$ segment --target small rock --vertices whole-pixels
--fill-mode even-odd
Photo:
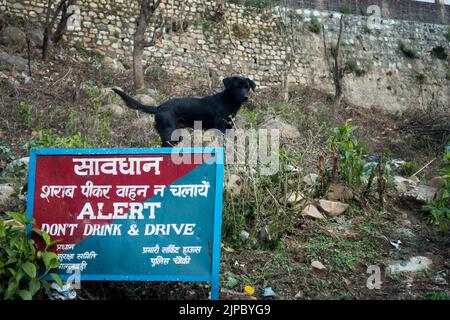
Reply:
[[[156,89],[148,88],[147,91],[148,96],[152,97],[152,98],[156,99],[157,95],[157,91]]]
[[[14,188],[7,184],[3,184],[1,185],[0,186],[0,211],[7,211],[8,207],[13,201],[14,193],[15,193]]]
[[[313,261],[311,264],[311,267],[315,269],[321,270],[325,270],[326,268],[321,262],[316,260],[317,261]]]
[[[121,62],[115,60],[110,57],[106,56],[104,56],[102,60],[102,62],[105,66],[110,68],[115,71],[124,71],[125,69],[125,68]]]
[[[433,283],[435,283],[437,285],[448,285],[448,282],[445,276],[445,273],[437,273],[435,277],[433,277]]]
[[[302,212],[302,215],[304,215],[319,219],[325,219],[325,218],[314,205],[307,205]]]
[[[299,192],[294,192],[288,197],[287,202],[290,204],[297,204],[303,202],[305,198],[303,194]]]
[[[430,181],[430,187],[432,187],[438,189],[442,188],[445,182],[443,177],[439,176],[435,177]]]
[[[327,199],[330,200],[335,200],[344,201],[353,199],[353,193],[350,189],[345,186],[341,184],[337,184],[333,183],[329,185],[329,190],[327,195]]]
[[[294,299],[298,300],[303,299],[304,295],[305,294],[301,291],[299,291],[299,293],[298,291],[294,297]]]
[[[155,106],[156,104],[156,100],[152,97],[148,95],[142,94],[140,94],[136,96],[136,99],[142,103],[143,104],[149,106]]]
[[[312,173],[307,175],[303,178],[303,182],[307,185],[309,186],[313,186],[317,181],[319,177],[318,174]]]
[[[424,270],[427,270],[430,265],[432,264],[432,260],[426,257],[420,256],[416,256],[411,258],[410,259],[406,264],[404,263],[399,262],[391,265],[388,265],[387,270],[388,274],[398,274],[404,272],[416,272]]]
[[[324,211],[332,216],[336,216],[341,214],[345,212],[349,207],[349,205],[341,202],[336,201],[324,200],[323,199],[319,201],[320,206]]]
[[[119,117],[123,116],[125,112],[124,108],[119,105],[115,104],[109,104],[102,106],[102,108],[105,112],[108,112],[114,116]]]

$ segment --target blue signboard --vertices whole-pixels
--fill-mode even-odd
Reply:
[[[212,283],[211,298],[218,300],[223,180],[223,148],[158,148],[154,149],[32,149],[30,156],[29,187],[27,213],[36,220],[35,227],[47,232],[53,240],[61,240],[51,249],[57,254],[60,264],[57,272],[64,281],[76,270],[83,280],[158,281],[207,281]]]

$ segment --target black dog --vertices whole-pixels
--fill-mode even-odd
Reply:
[[[155,114],[155,127],[161,138],[163,147],[170,147],[175,145],[180,141],[173,141],[171,138],[173,131],[179,128],[194,127],[194,121],[201,121],[203,130],[213,129],[217,129],[224,133],[228,129],[232,127],[231,119],[235,117],[242,104],[248,100],[250,89],[255,90],[256,85],[252,80],[240,76],[226,77],[223,81],[226,90],[214,95],[203,98],[183,98],[170,100],[158,106],[146,106],[118,89],[113,89],[124,101],[128,107],[146,112],[146,113]]]

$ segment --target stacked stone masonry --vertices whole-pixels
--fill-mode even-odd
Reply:
[[[313,32],[312,23],[317,22],[324,26],[326,38],[329,45],[337,40],[341,15],[338,1],[297,1],[286,10],[279,6],[259,8],[224,1],[178,0],[163,0],[152,20],[147,35],[148,40],[155,38],[155,45],[148,48],[145,53],[146,65],[159,65],[170,74],[189,77],[211,74],[221,77],[231,74],[245,74],[252,78],[261,86],[279,86],[287,72],[289,82],[317,87],[333,92],[333,84],[324,59],[322,32]],[[436,16],[436,23],[423,23],[432,18],[420,16],[417,20],[400,20],[400,13],[405,6],[390,6],[390,15],[397,19],[387,19],[388,15],[383,13],[383,1],[373,1],[380,4],[381,18],[371,15],[345,14],[342,49],[343,63],[353,59],[364,72],[361,77],[351,73],[344,78],[344,94],[352,102],[367,107],[383,108],[389,110],[400,110],[416,104],[419,96],[435,96],[443,103],[450,101],[449,60],[436,59],[431,53],[433,48],[440,46],[449,52],[449,43],[445,35],[448,31],[449,25],[442,22],[441,14]],[[80,28],[69,32],[66,40],[72,44],[88,50],[96,50],[119,60],[129,60],[132,54],[133,40],[139,8],[139,0],[79,0]],[[27,0],[3,1],[1,9],[23,17],[28,15],[42,24],[47,0]],[[419,59],[408,59],[399,49],[399,40],[419,53]],[[371,1],[347,1],[352,14],[368,8],[361,5]],[[417,83],[421,75],[425,75],[425,82]],[[449,6],[443,5],[444,10],[449,13]]]

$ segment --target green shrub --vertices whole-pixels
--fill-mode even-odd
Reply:
[[[57,243],[57,241],[52,241],[48,235],[40,230],[34,229],[32,231],[40,236],[44,241],[46,246],[44,250],[36,250],[34,240],[28,239],[26,226],[29,222],[33,225],[34,221],[26,221],[25,214],[9,212],[8,215],[15,220],[15,223],[10,223],[0,219],[0,299],[5,300],[17,299],[30,300],[43,288],[49,295],[50,287],[44,277],[49,274],[62,287],[62,282],[58,275],[49,272],[59,266],[58,258],[56,254],[46,250],[50,247]]]
[[[408,58],[413,59],[417,59],[419,56],[418,52],[414,49],[410,47],[409,47],[402,41],[400,41],[399,44],[399,48],[402,53]]]
[[[362,157],[364,152],[361,144],[357,140],[353,133],[357,128],[356,126],[352,126],[347,122],[341,127],[336,127],[331,129],[329,140],[331,148],[338,158],[338,162],[337,169],[338,173],[346,183],[348,187],[353,187],[361,184],[364,164]]]
[[[245,39],[249,37],[250,35],[250,31],[246,26],[236,23],[232,25],[232,31],[235,36],[240,39]]]
[[[24,147],[27,149],[32,148],[92,148],[92,144],[88,138],[78,133],[74,135],[66,137],[65,136],[61,137],[49,130],[42,130],[37,132],[37,134],[26,143]]]
[[[400,165],[399,171],[399,175],[400,174],[404,176],[410,176],[416,171],[417,167],[417,165],[415,161],[410,161],[412,162],[406,162]]]
[[[317,34],[319,34],[321,32],[322,28],[322,26],[317,17],[313,16],[311,19],[309,30]]]
[[[21,116],[24,123],[28,125],[31,124],[32,120],[32,108],[29,104],[25,102],[21,102],[19,106],[19,112]]]
[[[347,68],[352,72],[356,74],[358,76],[363,76],[365,73],[365,71],[358,66],[356,59],[353,58],[353,59],[348,60],[346,63]]]
[[[431,222],[434,227],[438,227],[442,233],[447,233],[449,229],[450,219],[450,144],[444,154],[444,162],[440,170],[439,170],[443,177],[444,183],[442,187],[438,190],[436,198],[432,202],[432,203],[423,207],[423,209],[431,214]]]
[[[349,5],[347,4],[343,4],[339,6],[339,12],[343,14],[349,14],[351,13],[351,9]]]
[[[433,56],[437,58],[442,60],[446,60],[448,55],[445,48],[442,46],[437,46],[433,48],[431,52],[432,56]]]

